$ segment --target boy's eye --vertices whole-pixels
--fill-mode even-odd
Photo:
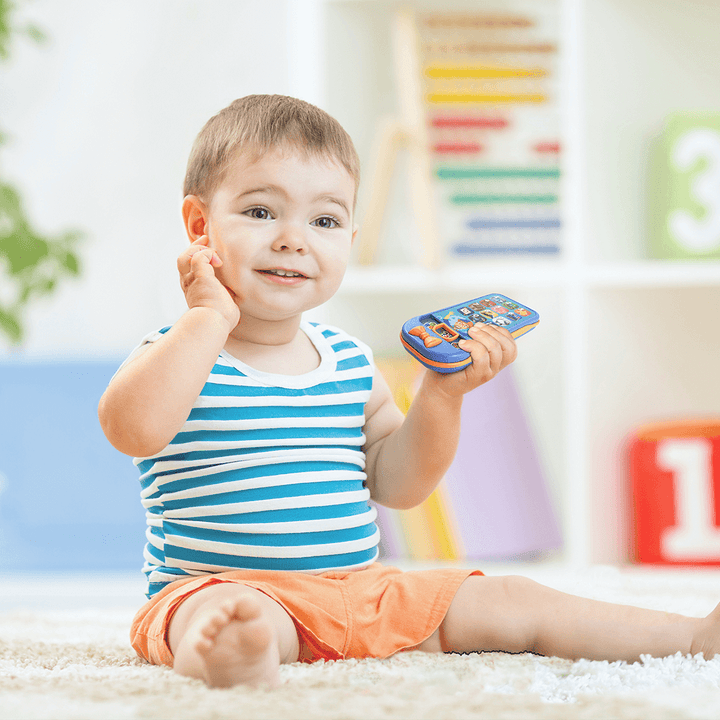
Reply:
[[[314,221],[314,224],[324,229],[332,229],[340,226],[339,222],[334,218],[330,216],[323,216]]]
[[[271,214],[266,208],[262,207],[255,207],[246,211],[245,214],[246,214],[254,219],[262,220],[266,220],[271,218]]]

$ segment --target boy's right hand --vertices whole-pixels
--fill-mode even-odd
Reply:
[[[208,247],[209,239],[207,235],[203,235],[190,245],[178,258],[177,265],[180,276],[181,285],[189,308],[204,307],[213,309],[220,313],[227,322],[229,327],[228,334],[236,327],[240,319],[240,312],[235,302],[235,296],[229,289],[220,282],[215,273],[214,268],[222,266],[222,261],[218,255],[212,248]]]

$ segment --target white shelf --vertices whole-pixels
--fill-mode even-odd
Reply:
[[[576,266],[563,261],[546,259],[511,261],[490,259],[482,262],[448,263],[441,268],[429,269],[414,265],[353,266],[348,270],[340,292],[344,294],[441,292],[449,289],[479,293],[492,292],[494,286],[519,286],[533,288],[548,288],[561,290],[569,284],[580,284],[588,288],[654,288],[712,287],[720,285],[720,261],[676,261],[654,260],[595,264]]]
[[[594,287],[642,288],[661,287],[696,287],[720,285],[720,262],[712,261],[682,261],[651,260],[643,261],[612,263],[604,263],[588,266],[587,271],[587,285]]]
[[[403,251],[382,261],[401,263],[350,267],[337,298],[338,316],[384,341],[397,343],[398,322],[426,309],[425,294],[453,302],[475,294],[511,289],[520,301],[537,301],[543,327],[527,342],[521,370],[529,381],[526,397],[547,464],[565,535],[565,561],[578,567],[594,562],[624,562],[628,556],[626,479],[624,465],[625,439],[632,428],[645,421],[684,414],[719,412],[720,392],[713,378],[720,361],[720,326],[715,313],[720,304],[720,261],[647,260],[647,200],[652,191],[647,175],[649,147],[667,115],[680,110],[720,110],[720,46],[717,42],[720,5],[712,0],[546,0],[560,9],[560,63],[563,140],[563,236],[560,256],[452,259],[432,270],[406,260],[419,243],[406,236]],[[327,11],[325,30],[332,39],[323,51],[314,43],[304,43],[308,52],[323,53],[325,107],[342,121],[356,140],[366,168],[374,125],[394,107],[391,56],[383,35],[390,10],[401,5],[393,0],[316,0]],[[407,0],[418,9],[512,10],[512,6],[497,0]],[[387,238],[416,234],[411,217],[387,217]],[[533,6],[517,0],[517,8]],[[548,366],[555,372],[547,383]]]
[[[531,262],[490,260],[482,263],[449,263],[440,268],[430,269],[417,266],[393,265],[369,267],[352,267],[348,270],[341,289],[342,293],[364,293],[375,292],[412,293],[435,292],[452,289],[477,295],[495,291],[497,286],[524,286],[545,288],[560,287],[566,274],[566,266],[555,261],[547,260]]]

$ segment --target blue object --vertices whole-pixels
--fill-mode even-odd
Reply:
[[[408,320],[402,327],[401,341],[405,349],[425,366],[438,372],[445,373],[457,372],[471,364],[471,355],[459,347],[460,340],[469,339],[468,330],[476,323],[490,323],[506,329],[516,338],[534,328],[539,322],[539,313],[499,293],[493,293]]]
[[[0,571],[141,571],[145,528],[144,511],[140,503],[137,471],[130,458],[116,451],[105,438],[97,417],[98,401],[120,362],[0,362]]]
[[[561,221],[557,218],[536,218],[532,219],[518,218],[514,219],[508,218],[478,218],[467,221],[467,227],[473,229],[491,229],[510,228],[535,229],[539,228],[548,229],[557,228],[561,227]]]
[[[515,245],[475,243],[458,243],[452,247],[452,253],[456,255],[465,256],[492,255],[500,254],[509,255],[542,255],[559,253],[560,249],[559,245],[555,244]]]

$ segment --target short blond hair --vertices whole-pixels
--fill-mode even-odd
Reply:
[[[360,170],[358,155],[350,137],[337,120],[324,111],[305,101],[282,95],[250,95],[238,99],[212,117],[200,131],[191,150],[184,182],[184,195],[195,195],[208,200],[221,181],[234,155],[241,150],[258,157],[277,146],[289,145],[308,154],[335,161],[342,165],[354,179],[356,201]]]

